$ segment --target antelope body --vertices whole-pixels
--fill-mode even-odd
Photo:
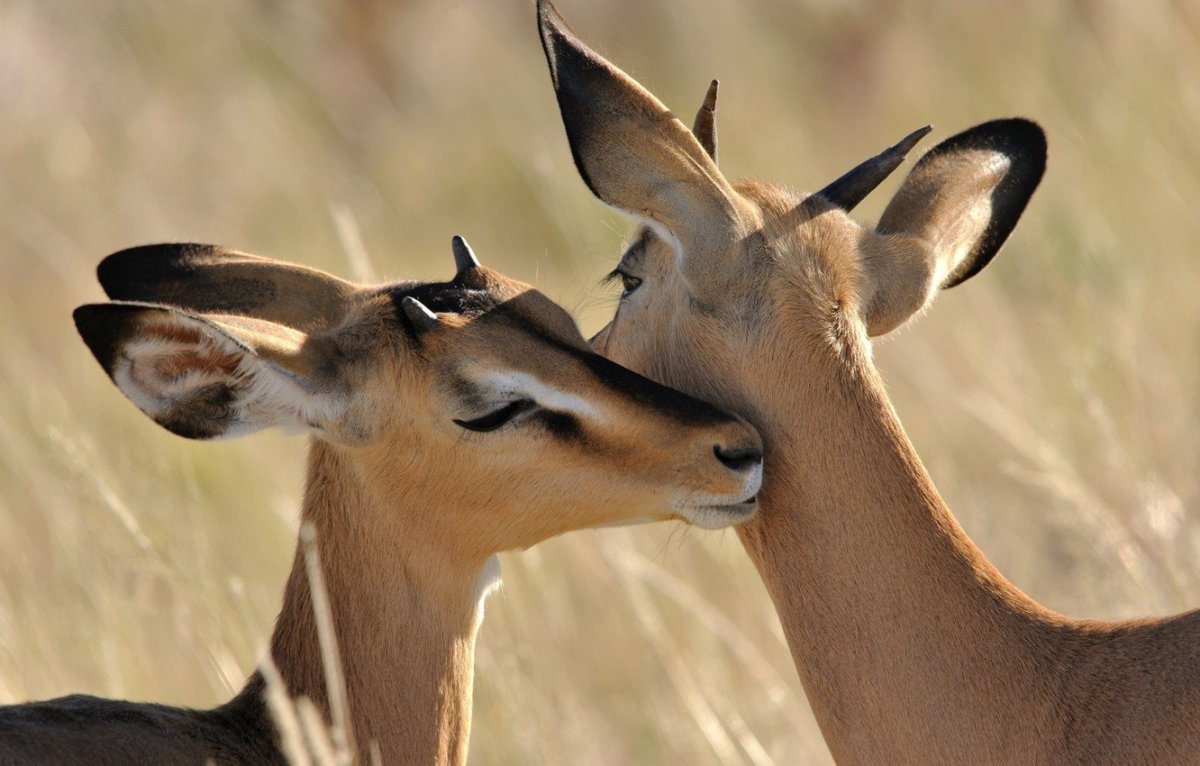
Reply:
[[[1044,173],[1045,141],[1039,126],[1020,118],[985,123],[940,143],[917,163],[873,229],[861,227],[846,213],[900,162],[924,129],[811,196],[760,182],[729,183],[715,165],[714,85],[692,133],[641,85],[583,44],[546,0],[538,1],[539,27],[562,117],[578,169],[594,195],[644,223],[615,271],[626,287],[613,321],[593,340],[593,346],[620,363],[744,415],[760,429],[769,458],[758,517],[737,530],[772,596],[804,688],[832,754],[840,763],[1200,763],[1200,611],[1159,619],[1113,622],[1072,619],[1045,609],[1008,582],[973,545],[942,501],[896,417],[871,358],[871,337],[888,333],[925,309],[939,290],[970,278],[994,256],[1018,220]]]
[[[334,641],[322,640],[306,552],[298,550],[270,645],[270,655],[288,694],[307,698],[344,739],[349,757],[388,764],[462,764],[468,743],[474,648],[485,596],[499,582],[494,553],[528,546],[564,531],[643,519],[679,518],[714,528],[752,516],[761,475],[759,440],[744,421],[644,379],[591,352],[568,315],[538,292],[479,265],[463,241],[455,239],[457,274],[451,282],[358,286],[304,267],[204,246],[164,244],[110,255],[99,268],[100,281],[114,302],[78,308],[76,323],[87,344],[123,393],[156,421],[180,435],[206,439],[278,425],[312,433],[302,520],[315,534],[319,568],[329,594]],[[213,710],[193,710],[80,696],[0,708],[0,764],[262,764],[304,754],[304,744],[277,734],[263,673],[255,673],[234,700]],[[338,647],[344,688],[330,672],[329,646]]]

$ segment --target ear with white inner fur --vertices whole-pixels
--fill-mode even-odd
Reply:
[[[753,212],[741,201],[696,136],[647,90],[578,39],[547,0],[538,0],[539,29],[556,96],[576,166],[588,187],[603,201],[642,219],[679,247],[685,276],[692,280],[726,271],[696,254],[705,251],[719,252],[751,231]]]
[[[293,329],[262,320],[229,316],[200,316],[161,306],[133,302],[84,305],[73,312],[76,326],[87,345],[120,390],[142,411],[173,433],[189,438],[202,439],[235,436],[272,426],[294,429],[330,427],[344,411],[346,398],[327,362],[330,345]]]
[[[939,288],[953,287],[977,273],[994,257],[1015,226],[1043,176],[1046,159],[1046,139],[1040,127],[1028,120],[1015,118],[986,122],[941,142],[921,158],[885,210],[876,229],[882,238],[866,237],[861,254],[867,280],[864,313],[870,335],[881,335],[895,328],[925,307]]]

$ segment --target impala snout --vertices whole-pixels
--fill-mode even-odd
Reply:
[[[741,419],[731,420],[724,438],[711,446],[705,463],[715,469],[709,491],[688,495],[680,509],[680,514],[692,524],[707,528],[718,528],[741,522],[753,516],[757,509],[756,497],[762,482],[762,463],[763,457],[761,441],[756,431]]]

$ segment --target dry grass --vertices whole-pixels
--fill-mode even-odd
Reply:
[[[205,706],[228,696],[251,667],[276,609],[293,542],[303,442],[270,434],[228,444],[189,444],[151,425],[114,391],[73,333],[69,310],[100,295],[91,270],[104,253],[139,242],[189,239],[221,243],[337,270],[432,279],[450,271],[449,235],[463,232],[489,264],[539,285],[596,330],[612,303],[591,286],[611,265],[628,226],[595,204],[573,170],[540,55],[529,0],[342,3],[0,1],[0,266],[0,703],[78,691]],[[689,116],[713,75],[722,78],[722,164],[732,176],[763,176],[812,188],[920,124],[934,122],[940,136],[989,117],[1023,113],[1042,122],[1051,138],[1051,170],[1012,243],[982,277],[944,296],[929,316],[878,350],[897,408],[942,490],[975,540],[1016,583],[1052,607],[1078,615],[1123,616],[1179,610],[1200,603],[1200,353],[1200,216],[1200,7],[1195,3],[892,3],[711,0],[655,4],[562,0],[562,9],[580,31]],[[477,764],[793,764],[827,759],[761,586],[731,534],[683,534],[666,526],[580,534],[504,559],[506,587],[489,605],[479,653],[473,753]],[[864,220],[878,212],[885,191],[863,209]]]

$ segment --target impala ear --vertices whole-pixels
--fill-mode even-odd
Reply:
[[[863,250],[863,266],[869,283],[864,302],[868,331],[872,336],[886,333],[919,312],[931,301],[938,288],[950,288],[970,278],[990,262],[1011,233],[1043,176],[1046,159],[1046,142],[1043,130],[1031,121],[1015,118],[984,123],[950,138],[933,148],[920,159],[883,213],[876,230],[881,237],[868,237]]]
[[[263,320],[231,316],[201,316],[162,306],[134,303],[84,305],[73,312],[77,329],[96,358],[124,395],[156,422],[176,434],[196,439],[236,436],[274,425],[291,429],[331,427],[344,411],[346,400],[329,360],[333,345],[290,328]]]
[[[314,269],[203,244],[159,244],[132,248],[115,253],[104,259],[97,268],[98,278],[107,295],[114,300],[166,304],[192,311],[251,316],[310,332],[334,327],[344,315],[357,287],[336,277]]]
[[[539,29],[556,96],[577,169],[592,192],[603,201],[641,219],[674,244],[682,260],[683,273],[689,280],[724,271],[700,255],[702,250],[718,251],[748,233],[751,215],[697,137],[645,88],[591,49],[570,30],[549,0],[538,0]]]

